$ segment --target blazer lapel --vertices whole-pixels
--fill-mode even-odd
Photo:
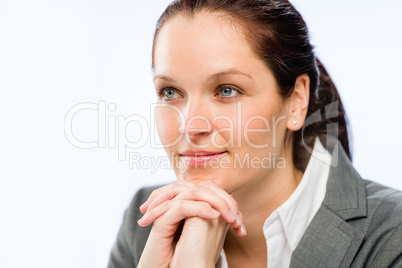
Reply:
[[[363,181],[352,165],[339,142],[335,147],[332,154],[332,161],[327,186],[326,194],[322,205],[317,212],[292,255],[290,267],[349,267],[365,235],[346,221],[349,221],[367,216],[367,204],[365,187]]]

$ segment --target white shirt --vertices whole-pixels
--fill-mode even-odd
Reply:
[[[324,200],[331,161],[331,155],[323,146],[317,137],[316,138],[313,151],[301,181],[290,197],[267,218],[263,227],[263,232],[266,240],[267,248],[267,267],[273,268],[289,267],[292,254],[311,221]],[[228,263],[223,249],[216,267],[219,268],[228,268]]]

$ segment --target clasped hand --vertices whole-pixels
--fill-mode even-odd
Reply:
[[[212,181],[207,181],[197,184],[181,181],[160,188],[154,191],[140,208],[141,212],[146,214],[137,222],[140,226],[144,227],[154,222],[138,266],[143,267],[214,267],[219,257],[229,226],[233,227],[234,231],[240,236],[245,236],[246,232],[243,222],[242,215],[234,198]]]

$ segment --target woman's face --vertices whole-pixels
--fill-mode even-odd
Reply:
[[[206,180],[212,180],[230,193],[264,179],[277,170],[286,168],[284,146],[289,104],[280,97],[272,72],[255,54],[237,27],[225,17],[218,17],[219,14],[201,13],[191,18],[180,15],[175,16],[165,23],[158,36],[154,52],[155,87],[159,95],[159,106],[156,110],[156,118],[158,133],[173,166],[179,180],[188,180],[196,183]]]

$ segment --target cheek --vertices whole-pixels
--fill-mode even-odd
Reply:
[[[247,148],[248,151],[263,150],[261,151],[268,150],[281,146],[284,142],[284,137],[286,130],[286,116],[278,109],[271,109],[273,110],[264,109],[256,110],[255,107],[249,111],[251,112],[243,111],[241,118],[242,122],[237,125],[241,125],[241,142],[242,146]],[[263,107],[269,107],[268,105]]]
[[[158,107],[155,112],[156,125],[160,139],[163,145],[174,143],[179,137],[180,118],[178,114],[175,110],[167,108],[160,108]]]

